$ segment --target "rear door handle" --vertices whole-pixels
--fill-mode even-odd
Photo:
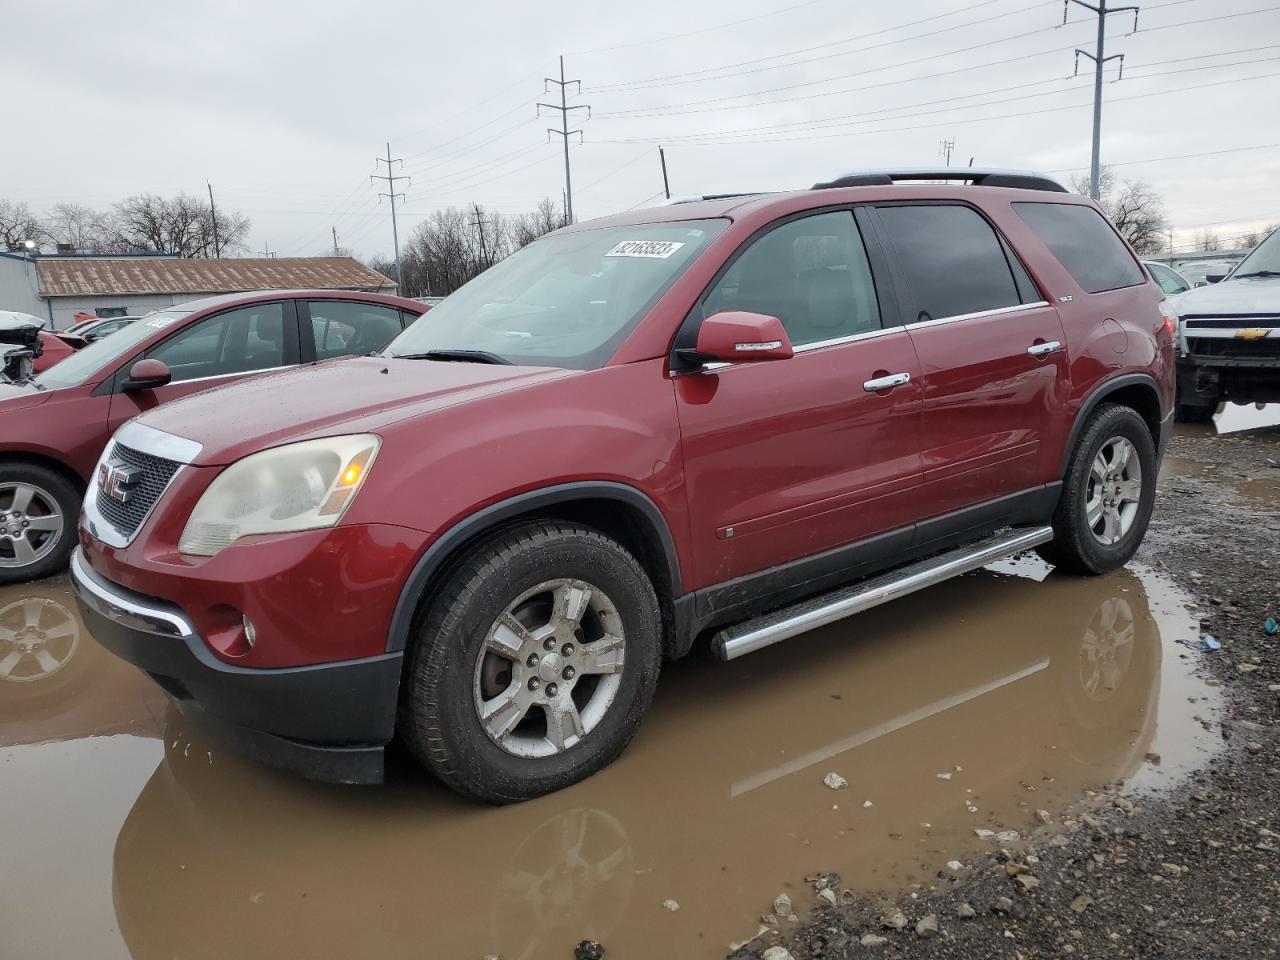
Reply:
[[[865,381],[863,385],[866,392],[876,392],[907,384],[911,380],[910,372],[901,372]]]
[[[1035,344],[1027,348],[1027,353],[1032,356],[1036,357],[1050,354],[1060,350],[1062,345],[1059,341],[1051,341],[1047,342]]]

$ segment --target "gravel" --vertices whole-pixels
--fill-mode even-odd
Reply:
[[[1280,458],[1280,428],[1222,436],[1182,430],[1171,440],[1170,457],[1196,465],[1196,472],[1161,478],[1153,523],[1138,558],[1179,582],[1201,604],[1201,629],[1223,643],[1219,653],[1190,652],[1166,640],[1166,656],[1190,655],[1223,692],[1222,751],[1185,782],[1166,793],[1150,797],[1101,793],[1088,808],[1055,824],[1046,812],[1036,812],[1040,823],[1057,828],[1051,841],[1019,851],[1018,864],[999,848],[1007,839],[979,829],[977,836],[994,841],[988,856],[971,857],[960,871],[950,864],[935,886],[892,906],[844,889],[835,908],[822,904],[808,920],[773,938],[796,960],[844,960],[875,950],[896,957],[1030,960],[1039,957],[1165,958],[1169,960],[1280,956],[1280,741],[1280,637],[1264,632],[1266,618],[1280,616],[1280,500],[1236,490]],[[731,953],[733,960],[773,960],[776,956],[758,939]],[[940,927],[938,917],[962,919]]]

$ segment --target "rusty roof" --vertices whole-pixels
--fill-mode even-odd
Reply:
[[[350,257],[313,257],[309,258],[232,259],[58,258],[39,259],[36,264],[42,294],[49,297],[72,296],[216,293],[288,288],[379,290],[395,286],[393,281]]]

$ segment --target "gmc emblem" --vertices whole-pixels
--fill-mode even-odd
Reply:
[[[142,468],[127,464],[118,459],[110,459],[101,464],[98,475],[97,484],[100,493],[123,504],[128,502],[133,494],[132,485],[140,479],[143,472]]]

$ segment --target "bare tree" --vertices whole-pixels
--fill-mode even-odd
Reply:
[[[141,194],[126,199],[113,207],[110,236],[112,245],[120,250],[165,252],[184,257],[216,257],[245,250],[250,221],[241,214],[224,210],[218,212],[216,233],[208,204],[185,193],[169,199],[152,194]]]
[[[522,247],[548,233],[565,225],[563,214],[557,210],[556,204],[549,198],[543,198],[532,212],[516,217],[512,225],[512,242],[516,248]]]
[[[1260,230],[1251,230],[1241,235],[1238,241],[1238,246],[1243,249],[1251,249],[1255,247],[1274,231],[1280,228],[1280,224],[1273,223],[1268,225]]]
[[[0,200],[0,250],[25,250],[27,240],[35,240],[38,248],[50,242],[48,235],[39,219],[34,216],[25,202]]]
[[[1168,225],[1161,197],[1147,182],[1134,180],[1118,181],[1110,168],[1103,166],[1100,171],[1099,182],[1100,204],[1119,232],[1139,254],[1150,254],[1163,250],[1165,233]],[[1088,177],[1073,177],[1073,185],[1078,193],[1089,195]]]
[[[1197,232],[1195,243],[1197,250],[1208,252],[1218,251],[1221,247],[1221,240],[1220,236],[1216,231],[1206,228]]]
[[[96,253],[109,252],[110,225],[108,216],[101,211],[83,204],[71,203],[58,203],[44,216],[44,230],[54,243],[68,245],[76,251]]]

